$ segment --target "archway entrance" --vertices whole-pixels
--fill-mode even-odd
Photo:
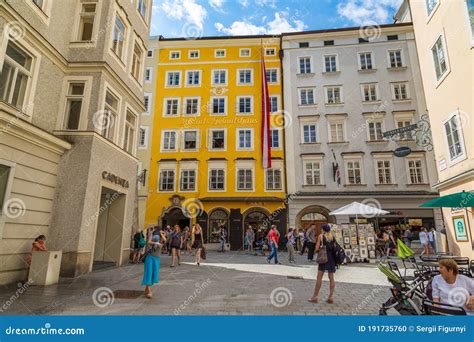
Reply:
[[[270,228],[269,225],[270,224],[268,216],[263,210],[256,209],[252,209],[245,214],[243,224],[243,236],[245,233],[249,226],[254,230],[255,240],[257,241],[265,237],[268,230]],[[242,241],[245,241],[244,237]]]
[[[172,227],[175,225],[179,225],[181,229],[184,229],[186,226],[191,227],[191,220],[183,214],[183,212],[181,208],[173,208],[166,213],[165,213],[162,219],[162,226],[164,227],[168,226],[168,225]]]
[[[230,237],[229,228],[229,216],[228,212],[223,209],[216,209],[211,212],[209,216],[208,235],[208,243],[219,243],[220,227],[224,226],[227,231],[227,240],[228,242]]]
[[[310,226],[308,225],[315,224],[316,226],[316,231],[319,236],[322,230],[322,225],[328,223],[335,223],[334,217],[329,215],[329,210],[323,207],[319,206],[311,206],[304,209],[297,215],[296,220],[297,227],[302,228],[306,228]]]

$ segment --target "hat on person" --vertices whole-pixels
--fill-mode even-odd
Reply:
[[[322,228],[325,232],[329,232],[331,229],[331,228],[328,224],[324,224],[323,226],[322,224]]]

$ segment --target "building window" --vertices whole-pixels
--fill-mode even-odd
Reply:
[[[392,184],[391,165],[390,161],[388,160],[378,160],[377,162],[376,160],[377,170],[377,179],[378,183],[376,184]]]
[[[169,191],[174,191],[175,171],[173,170],[162,170],[160,171],[159,184],[159,191],[164,191],[162,192]]]
[[[330,86],[332,87],[327,87],[325,88],[326,92],[326,104],[340,104],[342,103],[342,99],[341,92],[342,94],[341,87],[339,86]]]
[[[147,18],[147,14],[148,0],[138,0],[137,7],[137,9],[140,14],[145,21],[146,21]]]
[[[405,119],[401,118],[396,121],[397,128],[401,128],[406,127],[412,125],[412,119]],[[411,140],[413,139],[412,132],[413,131],[408,131],[399,134],[399,140]]]
[[[226,55],[226,50],[221,49],[219,50],[215,50],[215,57],[218,58],[224,58]]]
[[[299,73],[302,74],[308,74],[312,73],[311,64],[311,58],[309,57],[300,57],[299,60]]]
[[[188,131],[184,131],[183,136],[183,150],[197,150],[198,146],[198,131],[196,130],[192,130]]]
[[[270,132],[270,144],[271,148],[277,149],[281,148],[280,145],[280,130],[278,129],[271,129]]]
[[[10,173],[11,167],[10,167],[6,165],[0,164],[0,208],[4,207],[5,198],[7,194],[7,188],[9,181],[10,177]],[[0,217],[2,213],[0,210]]]
[[[269,191],[275,191],[282,190],[282,177],[281,170],[272,168],[273,169],[267,169],[266,172],[266,190]]]
[[[195,191],[196,189],[196,170],[181,170],[180,183],[180,191]]]
[[[225,142],[225,130],[211,130],[210,140],[211,144],[210,149],[213,150],[225,150],[226,145]]]
[[[407,83],[396,83],[392,84],[392,90],[393,100],[404,100],[408,99],[408,88]]]
[[[242,57],[250,57],[250,49],[246,48],[244,49],[240,49],[239,52],[239,56]]]
[[[303,143],[316,143],[317,141],[317,129],[316,124],[306,124],[304,125],[303,126]]]
[[[244,97],[238,97],[238,108],[237,112],[240,114],[251,114],[253,111],[253,98],[248,96]]]
[[[209,174],[209,190],[212,191],[224,191],[225,189],[225,169],[210,169]]]
[[[270,111],[271,113],[275,113],[279,111],[279,97],[277,96],[270,96]]]
[[[359,53],[360,63],[360,69],[363,70],[372,70],[373,68],[373,62],[372,53],[370,52]]]
[[[305,177],[306,185],[320,185],[321,183],[321,166],[320,162],[306,161],[305,164]]]
[[[191,50],[193,51],[189,51],[189,58],[192,59],[198,59],[199,57],[199,51],[197,50]]]
[[[118,119],[119,103],[119,99],[107,89],[106,93],[104,114],[102,120],[103,120],[100,126],[101,131],[101,135],[107,139],[113,141],[115,133],[115,124]]]
[[[126,27],[123,20],[122,19],[119,15],[116,15],[115,20],[113,37],[113,41],[112,50],[119,59],[123,60],[123,53],[125,44],[126,34]]]
[[[252,69],[241,69],[243,70],[238,70],[238,84],[252,84],[253,77],[252,76]]]
[[[145,71],[145,80],[148,84],[151,80],[152,76],[152,69],[153,68],[147,67]]]
[[[314,93],[314,88],[301,88],[303,89],[299,89],[300,96],[299,97],[299,104],[300,106],[309,105],[313,105],[315,104]]]
[[[165,111],[164,116],[177,116],[179,112],[179,99],[165,99]]]
[[[330,122],[329,126],[330,130],[330,134],[331,142],[344,142],[344,123],[342,122]]]
[[[237,172],[237,190],[252,190],[253,188],[253,170],[251,169],[238,169]]]
[[[393,68],[398,68],[403,67],[402,58],[402,51],[400,50],[396,50],[392,51],[389,51],[389,55],[390,67]]]
[[[248,150],[253,148],[253,133],[252,129],[239,129],[237,130],[238,134],[238,149],[241,150]]]
[[[167,81],[166,86],[169,87],[179,87],[180,85],[180,79],[181,73],[178,71],[169,71],[168,73],[167,71],[166,83]]]
[[[361,166],[360,161],[348,161],[346,162],[347,174],[347,178],[348,184],[362,184],[361,173]]]
[[[275,84],[278,83],[278,69],[267,69],[266,72],[266,78],[267,82],[271,84]]]
[[[92,41],[93,31],[96,14],[96,3],[84,3],[81,7],[79,27],[78,38],[77,36],[78,41]]]
[[[211,107],[211,114],[218,115],[225,115],[226,113],[226,97],[215,97],[211,99],[212,106]]]
[[[329,72],[327,73],[333,72],[337,72],[337,56],[335,55],[327,55],[329,56],[324,56],[325,68],[325,72]]]
[[[163,131],[162,134],[163,138],[162,139],[162,151],[176,151],[177,149],[177,132],[175,131]]]
[[[447,55],[444,43],[444,40],[442,36],[440,36],[432,48],[432,52],[434,61],[435,69],[436,76],[438,81],[447,73],[448,69]]]
[[[124,148],[128,153],[133,154],[135,138],[136,138],[135,134],[136,130],[136,116],[132,113],[129,111],[127,111],[126,118],[125,126],[124,139]]]
[[[436,7],[437,3],[438,5],[438,0],[425,0],[426,6],[426,8],[428,16],[430,16],[433,11]]]
[[[369,141],[379,141],[383,140],[383,135],[382,122],[380,121],[370,121],[368,123]]]
[[[423,184],[423,178],[422,161],[418,159],[414,160],[409,160],[408,163],[410,182],[412,184]]]
[[[212,84],[215,85],[226,85],[227,83],[227,70],[213,70]]]
[[[170,59],[180,59],[181,53],[180,51],[171,51],[170,54]]]
[[[148,115],[150,113],[151,105],[151,94],[146,93],[144,96],[144,101],[145,111]]]
[[[453,115],[449,120],[444,123],[446,137],[449,151],[450,159],[452,161],[464,155],[464,151],[462,139],[462,128],[459,124],[458,115]]]
[[[274,48],[269,48],[265,49],[265,56],[276,56],[276,49]]]
[[[185,101],[185,115],[199,115],[199,98],[186,98]]]
[[[138,140],[138,144],[140,148],[146,148],[148,144],[148,132],[149,128],[147,127],[140,127],[139,132]]]
[[[27,96],[27,90],[31,81],[33,64],[33,58],[25,51],[11,41],[9,41],[6,50],[2,71],[0,75],[0,99],[21,110],[22,110]]]
[[[375,84],[364,84],[362,87],[363,95],[363,99],[365,102],[376,101],[378,100],[377,91],[377,84],[373,83]]]
[[[154,50],[150,49],[147,51],[147,56],[148,58],[152,58],[153,56],[153,51]]]
[[[44,11],[45,1],[46,0],[32,0],[32,1],[40,10]]]
[[[186,74],[186,82],[187,86],[199,86],[200,84],[200,71],[187,71]]]
[[[139,44],[136,42],[134,46],[133,54],[132,59],[131,73],[135,80],[139,81],[142,68],[143,58],[143,51]]]
[[[68,86],[68,90],[66,104],[66,112],[64,124],[64,128],[68,130],[75,130],[79,129],[80,119],[84,100],[85,88],[85,83],[81,82],[70,82]]]

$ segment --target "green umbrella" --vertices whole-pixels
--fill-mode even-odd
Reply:
[[[397,245],[398,257],[402,259],[404,259],[406,258],[414,255],[413,251],[407,246],[406,245],[402,240],[398,239],[397,240]]]
[[[420,207],[440,207],[459,208],[474,207],[474,192],[469,192],[463,191],[461,192],[452,194],[444,196],[439,197],[422,204]]]

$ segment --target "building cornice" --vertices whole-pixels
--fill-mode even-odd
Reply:
[[[285,197],[275,197],[271,196],[267,197],[252,197],[247,196],[243,197],[206,197],[198,199],[202,202],[283,202],[285,199]]]
[[[329,197],[333,198],[348,197],[353,197],[357,198],[364,197],[390,196],[395,197],[406,197],[410,196],[427,198],[425,197],[438,197],[439,193],[435,192],[425,191],[405,191],[361,191],[357,192],[351,191],[343,191],[336,192],[332,191],[324,192],[310,192],[300,191],[294,194],[288,195],[293,198],[304,197]]]
[[[470,181],[474,181],[474,169],[471,169],[461,174],[459,174],[445,180],[439,182],[433,185],[432,187],[437,190],[441,191],[464,182]]]

